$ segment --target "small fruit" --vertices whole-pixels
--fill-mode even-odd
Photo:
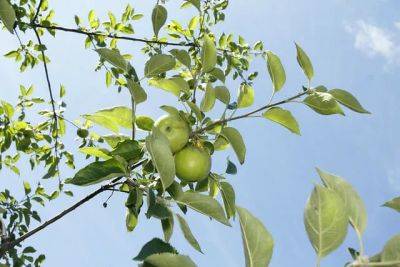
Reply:
[[[174,153],[182,149],[187,143],[189,139],[190,131],[188,124],[184,120],[178,116],[168,115],[164,115],[157,120],[154,125],[156,127],[166,136],[169,141],[171,150]]]
[[[90,132],[86,129],[80,128],[77,130],[77,135],[82,138],[84,138],[88,137],[89,133]]]
[[[192,145],[189,145],[180,151],[175,155],[175,165],[176,173],[177,177],[183,181],[188,182],[194,182],[206,179],[211,169],[211,157],[206,149],[197,147]]]

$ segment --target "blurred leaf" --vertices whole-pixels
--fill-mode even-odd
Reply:
[[[127,79],[127,86],[130,92],[132,97],[134,100],[136,105],[146,101],[147,99],[147,95],[145,91],[141,86],[139,83],[137,83],[130,79]]]
[[[128,63],[122,55],[117,50],[113,50],[106,48],[100,48],[95,50],[102,58],[114,66],[121,69],[126,72],[128,71],[128,67],[129,65]]]
[[[174,68],[176,63],[174,57],[167,55],[162,54],[158,54],[153,56],[146,62],[145,67],[145,75],[148,79],[149,78],[156,76],[160,74],[168,71]]]
[[[133,258],[133,260],[138,261],[142,261],[146,259],[148,257],[154,254],[166,253],[166,252],[170,253],[177,254],[177,253],[176,249],[169,244],[158,238],[155,238],[145,244],[142,248],[137,256]]]
[[[180,255],[169,253],[162,253],[160,254],[154,254],[146,258],[144,262],[142,267],[170,267],[174,266],[178,267],[196,267],[195,263],[187,256]]]
[[[175,58],[188,68],[190,69],[191,67],[191,60],[190,56],[186,50],[175,49],[171,49],[170,52]]]
[[[14,24],[16,20],[16,16],[15,12],[13,8],[7,0],[0,0],[0,18],[10,33],[13,33],[14,25]]]
[[[187,82],[187,81],[182,78],[178,77],[172,77],[174,78],[164,79],[150,79],[149,82],[150,85],[164,90],[168,92],[170,92],[177,96],[179,96],[181,91],[184,92],[188,92],[189,90],[189,86]]]
[[[216,86],[214,90],[215,90],[215,94],[217,99],[221,101],[223,103],[227,105],[230,103],[230,93],[228,89],[224,86]]]
[[[238,100],[238,108],[246,108],[251,106],[254,102],[254,90],[251,86],[244,84],[243,83],[240,87],[239,91]]]
[[[285,71],[279,58],[279,57],[270,51],[269,50],[266,54],[267,66],[270,77],[273,85],[274,91],[275,92],[279,91],[282,88],[286,81],[286,76]]]
[[[300,131],[299,126],[296,120],[293,116],[290,111],[285,110],[279,107],[272,107],[263,113],[263,117],[264,117],[283,126],[292,132],[296,134],[300,135]]]
[[[217,51],[213,40],[206,34],[205,34],[203,38],[203,41],[201,55],[202,69],[204,73],[210,72],[215,66],[217,62]]]
[[[139,116],[136,116],[135,122],[138,128],[143,130],[146,131],[151,131],[153,127],[154,123],[154,120],[150,117],[142,115],[137,115]]]
[[[161,220],[162,227],[164,235],[164,238],[168,243],[172,235],[174,226],[174,220],[173,216],[169,216],[168,218],[164,219]]]
[[[323,258],[340,246],[344,240],[347,234],[348,217],[346,208],[344,202],[337,193],[330,189],[317,185],[316,185],[307,203],[304,214],[304,223],[309,239],[319,258]]]
[[[153,164],[154,164],[159,174],[163,189],[164,190],[170,186],[173,183],[175,175],[175,167],[174,158],[170,148],[169,141],[157,128],[153,128],[152,132],[146,139],[146,146],[151,156]]]
[[[400,235],[396,235],[388,241],[385,245],[381,255],[381,260],[383,263],[388,262],[400,262]],[[393,266],[391,267],[399,266],[399,264],[395,264],[389,266]]]
[[[119,131],[119,127],[130,129],[132,128],[132,109],[123,106],[113,107],[114,108],[100,110],[95,113],[91,115],[89,114],[83,115],[84,118],[104,127],[116,133],[120,132]]]
[[[143,154],[141,145],[136,141],[134,140],[126,140],[119,142],[110,154],[114,156],[119,156],[123,158],[128,161],[134,160],[133,161],[135,162],[139,160],[142,156]]]
[[[215,104],[216,96],[215,91],[211,84],[209,82],[206,87],[205,93],[200,105],[200,107],[201,111],[206,112],[211,111]]]
[[[346,91],[341,89],[333,89],[328,92],[338,101],[338,102],[352,110],[359,113],[363,113],[370,114],[370,112],[364,109],[359,102],[353,95]]]
[[[156,5],[153,10],[152,13],[152,18],[153,30],[156,36],[158,36],[160,30],[165,23],[167,19],[167,10],[161,5]]]
[[[129,209],[127,209],[126,216],[126,227],[128,232],[132,232],[136,227],[138,223],[138,215],[134,212],[133,212]]]
[[[245,257],[246,263],[246,267],[261,267],[268,266],[272,256],[274,244],[274,242],[271,235],[259,219],[253,216],[247,209],[243,208],[237,206],[236,208],[239,216]]]
[[[220,184],[221,193],[223,200],[226,214],[228,219],[230,219],[232,216],[234,219],[236,211],[235,204],[235,192],[233,188],[229,183],[222,181]]]
[[[87,155],[88,155],[100,158],[106,160],[110,159],[112,157],[109,155],[109,151],[107,149],[94,147],[81,147],[83,148],[79,148],[79,151]]]
[[[192,233],[189,226],[183,217],[178,214],[176,214],[180,227],[185,238],[193,248],[202,253],[203,253],[200,246],[198,242]]]
[[[300,66],[303,70],[309,81],[310,80],[313,78],[314,74],[313,66],[312,65],[311,61],[308,56],[302,48],[296,43],[295,42],[297,53],[297,60]]]
[[[397,197],[383,204],[383,206],[391,208],[399,212],[400,212],[400,197]]]

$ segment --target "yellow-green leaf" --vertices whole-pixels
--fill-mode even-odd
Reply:
[[[296,43],[295,42],[297,53],[297,60],[300,66],[303,70],[308,79],[309,80],[311,80],[313,78],[314,74],[314,72],[312,64],[310,59],[303,49]]]
[[[286,81],[286,76],[285,71],[281,62],[280,58],[272,52],[268,51],[266,54],[267,66],[268,70],[273,86],[274,92],[278,91],[282,88]]]
[[[217,62],[217,51],[213,40],[206,34],[205,34],[203,38],[203,41],[201,55],[202,69],[204,73],[211,71],[215,66]]]
[[[230,127],[224,127],[222,131],[221,130],[221,135],[225,137],[229,142],[234,150],[240,163],[243,164],[245,160],[246,152],[246,147],[244,143],[243,139],[239,131],[234,128]]]
[[[214,107],[216,98],[215,90],[214,89],[210,83],[208,83],[206,87],[204,96],[201,102],[200,107],[201,111],[206,112],[210,111]]]
[[[350,93],[344,90],[340,89],[333,89],[328,92],[338,101],[338,102],[352,110],[359,113],[364,113],[369,114],[371,113],[362,107],[362,106],[356,98]]]
[[[254,90],[251,86],[244,84],[243,84],[240,86],[238,98],[238,103],[237,107],[240,108],[246,108],[251,106],[254,102]]]
[[[149,78],[153,77],[170,70],[174,68],[176,64],[174,57],[167,55],[162,54],[158,54],[153,56],[146,62],[145,67],[145,75],[148,79]]]
[[[135,122],[138,128],[147,131],[151,131],[153,127],[154,123],[154,120],[150,117],[142,115],[137,115],[136,118]]]
[[[128,63],[125,59],[120,53],[120,52],[116,50],[112,50],[107,48],[100,48],[95,50],[102,58],[114,66],[123,70],[124,71],[128,71],[129,64]]]
[[[292,132],[296,134],[300,135],[300,129],[298,124],[296,120],[293,116],[290,111],[282,109],[283,108],[278,107],[274,107],[269,109],[263,113],[263,117],[264,117],[283,126]]]
[[[332,95],[328,93],[320,92],[315,92],[303,99],[303,103],[304,103],[316,112],[323,115],[328,115],[337,114],[344,115],[344,113],[340,106]]]

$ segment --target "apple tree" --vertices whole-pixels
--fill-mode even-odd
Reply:
[[[169,17],[166,1],[155,0],[151,14],[139,14],[140,5],[135,8],[128,4],[119,16],[109,12],[107,19],[101,20],[93,10],[83,17],[75,16],[76,27],[68,28],[54,22],[55,14],[48,0],[0,0],[0,18],[2,27],[15,37],[17,46],[4,57],[15,61],[21,73],[41,66],[48,91],[48,100],[35,96],[34,86],[19,85],[19,97],[15,103],[0,101],[0,168],[7,168],[20,176],[20,168],[42,172],[35,185],[22,182],[25,195],[22,199],[17,198],[10,188],[0,192],[1,233],[0,258],[1,266],[40,266],[46,257],[29,244],[29,239],[96,196],[108,191],[125,194],[126,227],[129,232],[134,231],[138,223],[145,223],[145,218],[159,221],[164,234],[147,242],[133,259],[142,266],[197,266],[190,258],[169,243],[175,228],[179,227],[187,241],[195,250],[202,252],[201,247],[185,218],[187,211],[192,210],[228,227],[233,223],[240,223],[246,267],[268,266],[273,254],[274,243],[272,235],[255,215],[235,201],[235,190],[226,175],[214,172],[212,163],[220,151],[228,149],[237,159],[227,163],[226,174],[237,174],[237,162],[244,165],[246,158],[246,146],[239,129],[233,127],[230,122],[247,118],[261,118],[278,124],[295,134],[300,135],[300,127],[294,116],[288,109],[288,103],[296,103],[324,116],[344,114],[344,110],[361,113],[369,113],[349,91],[313,84],[314,70],[311,60],[303,48],[296,43],[294,49],[299,67],[304,73],[304,81],[299,82],[298,93],[286,98],[280,96],[286,81],[285,70],[278,55],[267,49],[261,41],[250,45],[243,37],[228,33],[217,34],[215,30],[224,21],[229,0],[181,0],[181,7],[192,15],[189,21],[180,22]],[[304,209],[304,225],[311,244],[315,251],[317,267],[323,258],[340,246],[345,239],[350,225],[361,241],[349,250],[351,257],[345,266],[400,266],[400,236],[395,236],[373,257],[365,256],[362,239],[367,217],[363,202],[353,187],[339,176],[317,169],[322,183],[315,186]],[[104,86],[114,88],[116,93],[129,93],[128,102],[114,107],[105,107],[92,114],[83,114],[78,118],[65,118],[65,87],[54,88],[49,70],[51,66],[43,36],[56,37],[60,30],[81,39],[89,53],[97,53],[99,62],[92,62],[96,71],[104,73]],[[97,189],[70,207],[43,222],[36,205],[49,205],[62,194],[73,197],[73,192],[87,185],[97,185]],[[165,115],[155,120],[141,113],[141,103],[153,100],[147,96],[148,90],[161,90],[176,96],[175,105],[161,105]],[[271,96],[262,107],[252,107],[259,88],[252,87],[260,72],[271,77]],[[131,42],[141,46],[141,51],[147,59],[144,67],[134,62],[132,54],[119,48],[120,42]],[[134,26],[139,19],[151,22],[154,34],[146,38],[135,35]],[[80,141],[77,148],[64,145],[68,133],[73,132]],[[253,72],[250,64],[257,58],[265,60],[266,69]],[[395,198],[384,205],[400,212],[400,199]],[[64,177],[61,166],[75,169],[73,177]],[[76,166],[74,159],[83,155],[86,162],[86,166]],[[105,135],[96,133],[101,128],[110,132]],[[227,87],[227,81],[237,85],[237,89]],[[57,187],[52,186],[51,180],[56,180]],[[70,152],[79,149],[80,155]]]

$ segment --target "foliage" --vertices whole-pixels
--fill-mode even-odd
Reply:
[[[147,91],[157,87],[160,96],[167,93],[176,96],[176,106],[160,106],[163,111],[183,120],[191,129],[189,145],[205,149],[213,158],[220,151],[231,147],[239,163],[244,165],[246,158],[246,143],[239,130],[231,126],[231,121],[252,117],[260,117],[280,125],[296,134],[300,135],[300,127],[294,115],[283,106],[288,103],[299,103],[323,115],[344,114],[343,107],[359,113],[369,113],[350,92],[340,89],[329,90],[324,86],[312,87],[314,69],[310,58],[300,45],[296,43],[297,61],[305,76],[305,83],[296,95],[277,101],[273,100],[285,89],[286,75],[284,67],[278,55],[266,49],[261,40],[250,46],[242,36],[227,33],[217,34],[214,30],[225,18],[228,0],[213,1],[183,0],[181,6],[194,16],[185,24],[169,18],[167,4],[158,0],[151,14],[144,16],[128,4],[119,18],[109,11],[107,20],[102,21],[93,10],[89,12],[86,23],[80,16],[75,16],[76,29],[62,27],[53,22],[55,15],[47,0],[30,0],[18,1],[0,0],[0,19],[5,29],[16,36],[20,46],[4,55],[16,62],[22,72],[43,64],[48,85],[49,100],[34,97],[34,87],[20,86],[20,95],[15,105],[4,101],[0,101],[0,168],[5,167],[20,176],[20,162],[27,160],[32,170],[44,173],[34,191],[29,183],[23,182],[25,197],[20,201],[7,189],[0,193],[1,233],[1,264],[16,266],[40,266],[46,257],[30,246],[22,247],[25,240],[100,193],[111,190],[126,194],[126,226],[128,231],[135,231],[141,213],[160,222],[164,235],[164,240],[156,238],[145,244],[134,260],[142,262],[142,266],[195,266],[194,262],[169,244],[176,219],[185,238],[194,249],[202,253],[202,249],[184,216],[189,208],[229,227],[237,216],[241,229],[246,267],[267,266],[272,258],[274,241],[265,226],[247,209],[237,206],[235,192],[228,175],[237,174],[237,167],[233,161],[227,160],[226,176],[211,171],[204,180],[192,183],[176,179],[174,156],[168,138],[154,124],[154,119],[144,114],[136,115],[141,103],[148,101]],[[305,228],[317,256],[317,262],[339,247],[346,237],[349,224],[353,227],[360,241],[359,251],[351,249],[353,260],[347,266],[397,266],[400,262],[400,243],[398,235],[391,239],[377,256],[369,258],[364,254],[362,235],[366,226],[366,212],[363,202],[351,185],[341,178],[317,169],[323,185],[316,185],[305,208],[304,215]],[[42,42],[43,37],[49,35],[56,38],[58,30],[84,36],[84,47],[93,49],[99,55],[96,70],[105,72],[105,86],[115,88],[116,93],[124,92],[130,95],[129,106],[105,107],[92,114],[82,114],[81,118],[72,121],[64,117],[66,89],[61,85],[56,100],[48,71],[50,60],[46,55],[47,48]],[[57,198],[60,194],[73,195],[66,187],[73,189],[94,184],[102,184],[97,190],[47,222],[32,229],[32,219],[40,223],[41,219],[35,208],[36,204],[42,205]],[[265,72],[271,79],[271,98],[265,105],[246,112],[242,111],[252,107],[259,92],[253,86],[259,72],[250,71],[254,58],[265,60],[266,68]],[[75,169],[73,148],[68,148],[63,144],[67,131],[75,134],[80,143],[78,148],[88,162],[77,171],[73,177],[63,179],[62,166]],[[147,60],[143,70],[131,60],[134,56],[118,48],[121,41],[143,43],[142,50]],[[135,22],[142,19],[152,20],[154,35],[150,38],[133,37]],[[19,34],[35,33],[35,39],[22,43]],[[399,199],[394,199],[384,205],[399,211]],[[51,180],[57,180],[57,188],[48,194],[44,186],[52,188]],[[236,92],[226,86],[227,81],[238,84]],[[103,135],[96,133],[101,128],[111,133]],[[223,108],[222,114],[215,114],[218,106]]]

